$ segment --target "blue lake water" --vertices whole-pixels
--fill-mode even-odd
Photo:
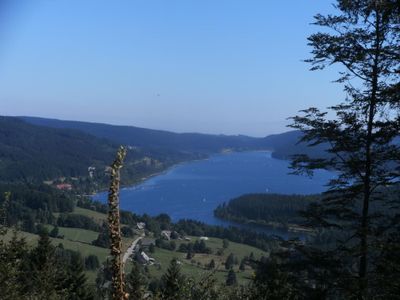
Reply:
[[[289,162],[272,158],[270,152],[241,152],[215,155],[206,160],[196,161],[178,165],[159,175],[155,176],[136,186],[122,189],[120,195],[120,202],[121,208],[139,214],[146,213],[153,216],[162,213],[167,213],[175,221],[185,218],[198,220],[209,224],[220,225],[226,225],[230,223],[218,219],[213,216],[213,211],[219,204],[246,193],[258,193],[307,194],[319,193],[325,190],[324,186],[334,175],[330,172],[321,170],[316,172],[313,178],[301,176],[289,175],[290,169],[288,169]],[[92,197],[96,200],[106,201],[107,193],[100,193]]]

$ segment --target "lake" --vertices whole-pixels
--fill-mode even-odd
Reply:
[[[173,167],[164,173],[150,178],[141,184],[131,187],[122,189],[120,195],[120,202],[121,208],[139,214],[146,213],[153,216],[162,213],[168,213],[174,222],[183,218],[196,220],[215,225],[226,225],[231,223],[213,217],[213,211],[219,204],[246,193],[259,193],[308,194],[319,193],[325,190],[324,185],[333,177],[333,173],[321,170],[316,172],[313,178],[301,176],[289,175],[289,161],[279,160],[271,157],[271,152],[264,152],[238,152],[213,155],[208,160],[195,161],[182,164]],[[94,200],[106,201],[107,192],[94,195]]]

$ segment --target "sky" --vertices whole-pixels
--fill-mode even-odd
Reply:
[[[325,108],[342,101],[344,97],[341,86],[331,82],[337,78],[337,70],[312,72],[303,60],[309,58],[311,49],[307,44],[307,37],[320,29],[312,24],[314,14],[333,13],[334,9],[330,0],[136,0],[0,0],[0,115],[25,115],[135,126],[179,132],[196,132],[222,134],[241,134],[260,136],[287,131],[287,118],[310,106]]]

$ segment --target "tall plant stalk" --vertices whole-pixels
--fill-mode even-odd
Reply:
[[[121,241],[120,219],[119,202],[120,176],[120,170],[123,166],[123,162],[127,152],[125,148],[121,146],[117,152],[116,157],[111,167],[111,179],[108,197],[109,212],[108,213],[108,223],[110,235],[110,246],[112,261],[112,300],[123,300],[128,299],[129,295],[124,290],[124,280],[123,263],[121,257],[122,242]]]

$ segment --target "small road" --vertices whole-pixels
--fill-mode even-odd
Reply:
[[[128,259],[133,253],[133,251],[138,242],[146,235],[143,232],[142,235],[133,241],[132,243],[124,254],[122,262],[125,264]]]

